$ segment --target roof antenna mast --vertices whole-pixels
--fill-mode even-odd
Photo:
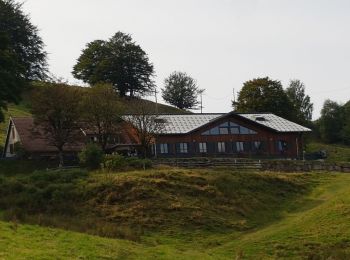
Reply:
[[[237,107],[236,96],[235,92],[235,88],[233,88],[233,102],[232,103],[233,111],[236,111]]]
[[[199,91],[198,89],[198,93],[200,96],[200,105],[201,115],[203,112],[203,101],[202,96],[205,90],[206,89],[200,89]]]
[[[158,117],[158,105],[157,92],[158,94],[156,87],[154,90],[155,96],[156,110],[156,114]]]

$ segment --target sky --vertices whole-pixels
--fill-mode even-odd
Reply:
[[[285,88],[291,79],[300,79],[306,85],[306,91],[314,104],[314,119],[318,118],[324,101],[328,99],[344,103],[350,100],[350,0],[344,0],[146,0],[24,0],[23,9],[31,18],[32,23],[40,29],[39,33],[45,43],[48,54],[50,70],[55,76],[65,79],[74,84],[82,84],[72,76],[71,71],[86,44],[96,39],[107,40],[118,31],[131,34],[134,40],[145,50],[154,66],[156,74],[155,80],[159,91],[163,86],[164,79],[174,71],[184,71],[196,79],[199,88],[206,90],[203,99],[204,112],[227,112],[231,110],[231,101],[233,97],[233,89],[238,92],[245,81],[255,78],[268,76],[273,79],[281,81]]]

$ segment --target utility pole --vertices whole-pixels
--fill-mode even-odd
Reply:
[[[206,89],[200,89],[199,91],[198,89],[198,94],[200,94],[200,105],[201,115],[203,112],[203,103],[202,96],[205,90]]]
[[[156,87],[154,90],[155,96],[156,110],[156,114],[158,117],[158,105],[157,92],[158,94]]]
[[[233,100],[232,104],[233,108],[233,111],[236,111],[237,107],[236,96],[235,92],[235,88],[233,88]]]

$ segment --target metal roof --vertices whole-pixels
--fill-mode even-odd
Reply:
[[[192,131],[206,124],[223,115],[225,114],[184,114],[180,115],[162,115],[158,117],[166,120],[165,128],[163,131],[164,134],[184,134]]]
[[[255,122],[256,123],[270,128],[276,131],[281,132],[307,132],[311,131],[310,129],[305,127],[278,116],[271,113],[261,113],[257,114],[237,114],[240,116]]]
[[[271,113],[239,113],[229,112],[231,113],[199,114],[189,114],[167,115],[159,115],[158,118],[166,121],[164,129],[162,134],[185,134],[195,130],[217,119],[225,117],[231,115],[236,115],[244,118],[257,124],[262,126],[267,127],[278,132],[307,132],[312,130],[307,128],[275,115]],[[127,116],[126,118],[131,116]]]

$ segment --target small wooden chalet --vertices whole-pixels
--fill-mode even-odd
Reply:
[[[312,130],[270,113],[238,113],[232,112],[224,114],[199,114],[165,115],[159,116],[165,122],[164,129],[156,138],[155,144],[152,150],[153,154],[158,157],[198,157],[205,156],[212,157],[250,157],[273,158],[301,158],[303,149],[303,134]]]
[[[28,154],[30,158],[55,157],[57,156],[57,148],[50,144],[45,135],[43,130],[40,126],[35,124],[33,118],[29,117],[13,117],[15,118],[10,118],[7,132],[7,136],[4,148],[3,155],[4,158],[15,158],[18,154],[18,148],[23,149]],[[138,145],[138,140],[134,130],[128,123],[122,122],[120,125],[120,131],[109,141],[107,149],[112,152],[116,151],[122,153],[128,154],[129,153],[133,153]],[[75,135],[75,140],[73,143],[69,143],[64,146],[64,155],[67,157],[76,157],[79,152],[85,147],[88,142],[97,142],[97,137],[91,129],[78,129]]]

